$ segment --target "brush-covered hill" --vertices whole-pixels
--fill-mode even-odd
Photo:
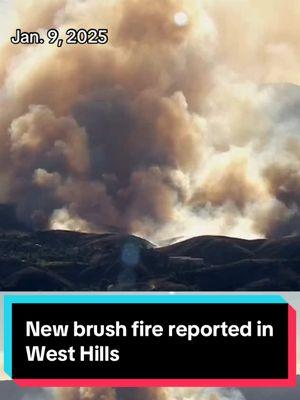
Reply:
[[[293,291],[300,290],[300,237],[291,237],[275,240],[249,240],[212,236],[195,237],[169,246],[158,248],[147,241],[138,237],[116,233],[98,234],[89,234],[65,231],[44,231],[40,232],[10,231],[1,230],[0,235],[0,289],[7,291],[29,291],[98,290],[121,291],[125,290],[194,291],[227,291],[231,290],[254,291]]]

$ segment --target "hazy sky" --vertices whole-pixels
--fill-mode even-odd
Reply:
[[[13,0],[0,0],[0,43],[5,41],[7,38],[7,34],[12,22],[12,10],[10,5]]]

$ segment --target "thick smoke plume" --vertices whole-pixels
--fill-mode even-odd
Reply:
[[[89,388],[87,389],[84,388],[80,389],[63,389],[57,390],[54,394],[56,400],[245,400],[244,396],[237,390],[233,389],[172,389],[153,389],[149,388],[141,389],[101,389]]]
[[[299,126],[300,89],[293,84],[300,84],[299,48],[300,4],[293,0],[166,0],[162,1],[134,0],[65,0],[19,1],[12,4],[14,20],[10,27],[12,33],[17,28],[45,33],[45,29],[55,27],[63,34],[69,27],[108,28],[110,40],[108,45],[71,45],[58,48],[53,45],[12,45],[2,38],[0,73],[0,202],[16,202],[19,220],[34,228],[73,229],[100,232],[116,226],[120,231],[135,233],[157,241],[181,233],[189,236],[203,233],[228,234],[245,237],[274,236],[300,233],[300,145]]]

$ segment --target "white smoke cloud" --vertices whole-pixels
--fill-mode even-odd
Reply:
[[[61,389],[54,391],[55,397],[58,400],[129,400],[127,399],[135,400],[246,400],[244,396],[237,389],[197,388],[186,389],[182,388],[156,389],[147,388],[143,389],[122,389],[118,390],[93,388],[83,388],[79,389]]]
[[[109,225],[159,241],[180,231],[182,235],[189,236],[205,233],[252,237],[275,236],[298,233],[300,183],[298,175],[300,150],[298,107],[300,103],[299,89],[285,82],[299,83],[299,4],[291,0],[257,1],[168,0],[158,7],[154,3],[117,0],[107,2],[67,0],[46,0],[41,3],[33,0],[27,2],[16,1],[14,8],[19,28],[43,32],[54,25],[62,32],[68,27],[89,27],[103,25],[110,30],[110,42],[105,46],[22,46],[2,45],[3,58],[0,63],[0,184],[0,202],[17,202],[19,218],[37,228],[59,228],[101,232]]]
[[[236,389],[217,389],[213,388],[201,389],[179,389],[175,388],[173,389],[169,389],[168,400],[246,400],[244,396]]]

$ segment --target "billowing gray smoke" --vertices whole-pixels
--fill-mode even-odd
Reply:
[[[53,392],[54,399],[59,400],[168,400],[165,391],[162,389],[153,389],[149,388],[141,389],[111,389],[89,388],[82,388],[78,389],[72,388],[74,389],[58,389]]]
[[[54,393],[55,399],[60,400],[245,400],[244,396],[237,390],[233,389],[155,389],[151,388],[139,389],[133,389],[129,388],[119,389],[102,389],[90,388],[86,389],[82,388],[83,389],[65,389],[59,390]]]
[[[55,27],[63,32],[69,27],[105,27],[109,29],[110,42],[104,46],[14,46],[2,39],[0,70],[0,202],[16,202],[19,218],[28,225],[41,229],[48,227],[100,232],[112,226],[156,240],[180,234],[189,236],[202,233],[227,234],[246,237],[271,236],[299,233],[300,203],[300,184],[299,89],[294,86],[277,84],[281,82],[299,83],[299,3],[294,1],[167,0],[163,2],[142,0],[64,0],[24,1],[18,0],[12,5],[16,20],[9,29],[39,30],[43,34],[46,28]]]

